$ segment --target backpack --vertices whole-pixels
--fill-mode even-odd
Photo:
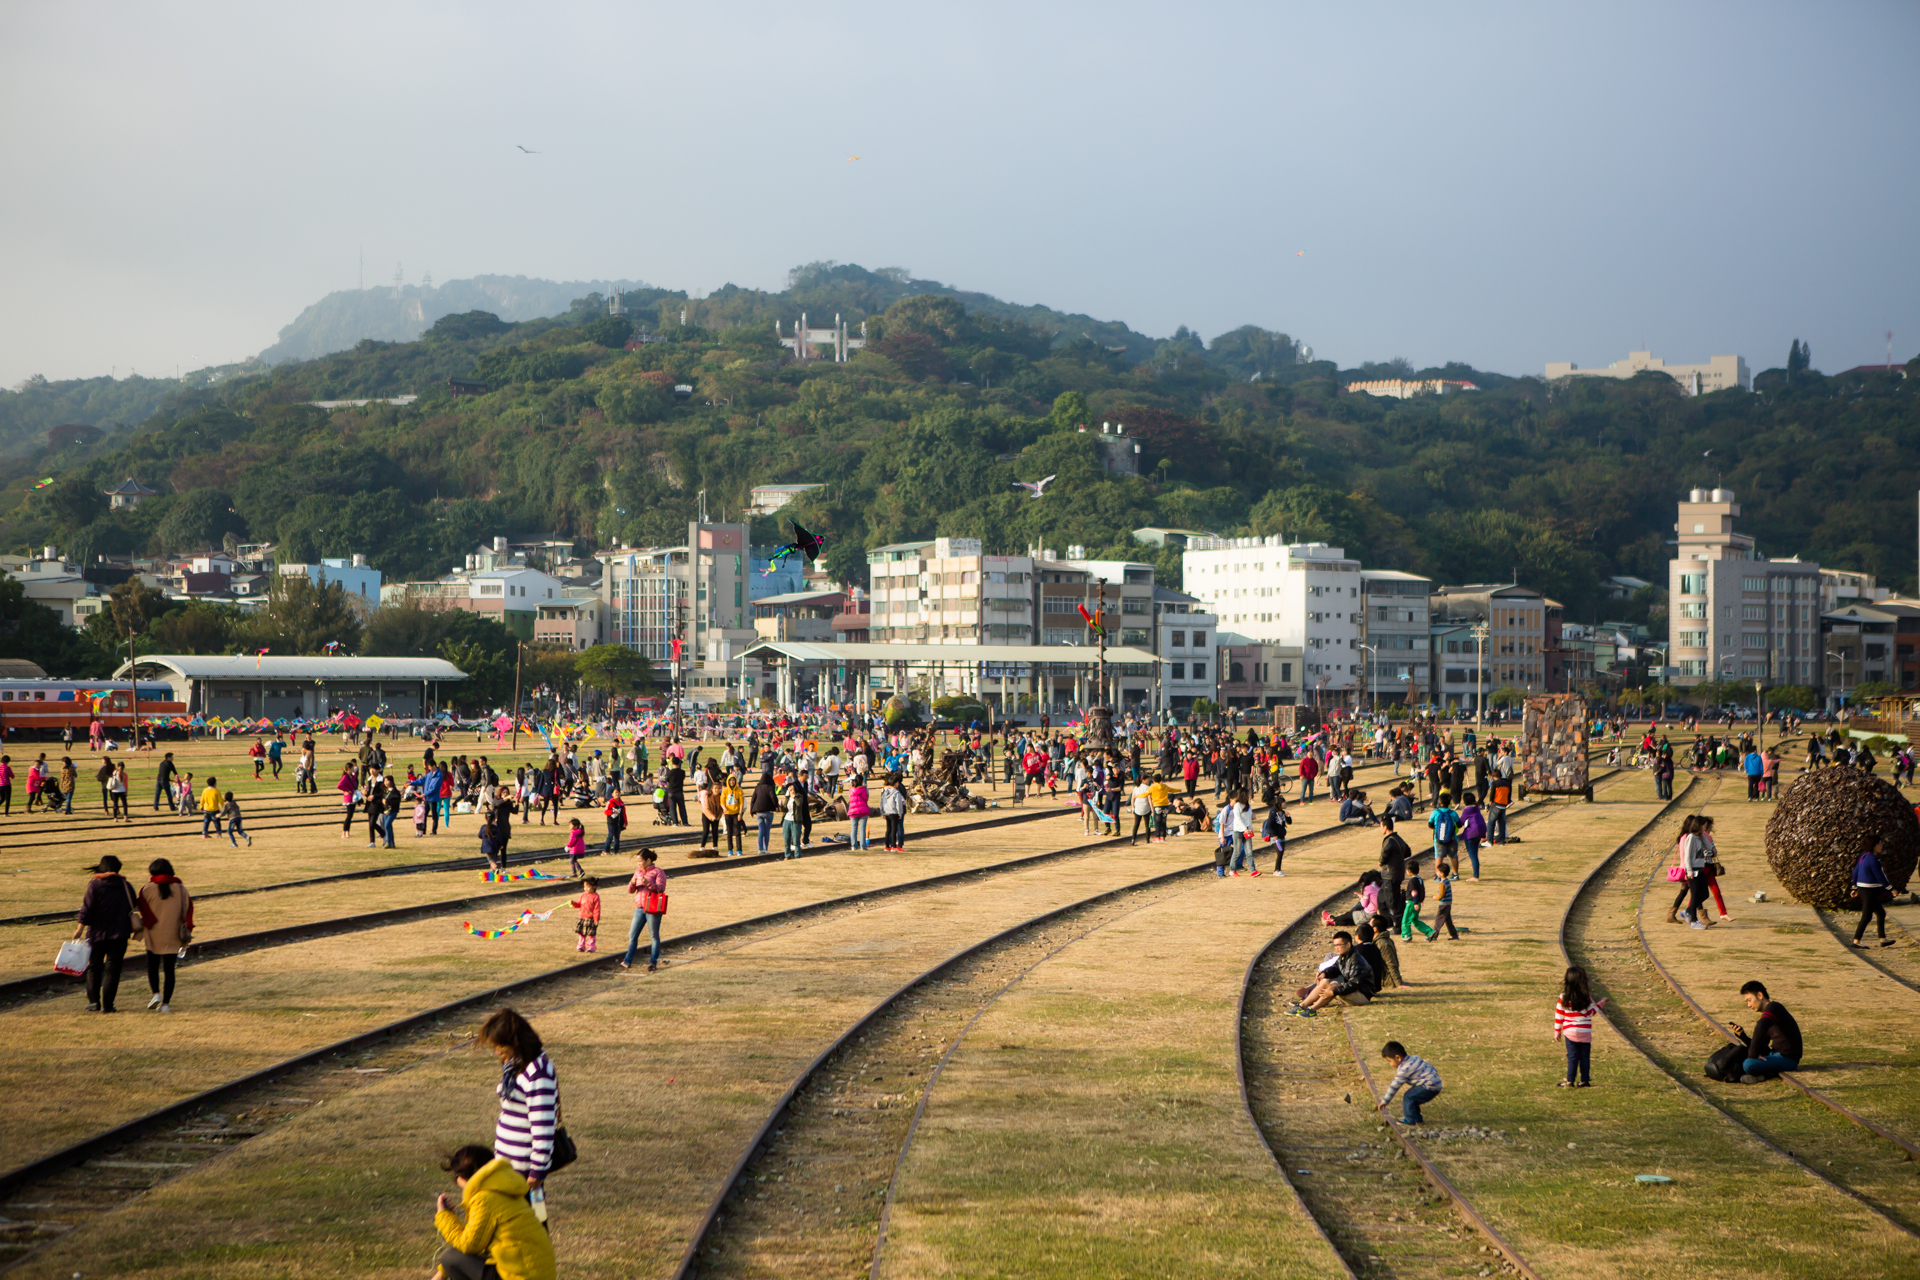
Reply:
[[[1451,809],[1441,809],[1434,816],[1434,829],[1436,840],[1442,843],[1452,842],[1457,835],[1456,816]]]
[[[1729,1043],[1714,1051],[1707,1060],[1703,1074],[1713,1080],[1730,1083],[1738,1081],[1742,1074],[1742,1067],[1747,1050],[1745,1046],[1735,1043]]]

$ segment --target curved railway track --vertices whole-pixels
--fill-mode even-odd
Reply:
[[[464,912],[477,907],[554,894],[569,889],[576,882],[561,878],[531,882],[520,888],[502,888],[436,901],[288,925],[190,943],[187,957],[197,960],[219,959],[261,949],[382,927],[410,920]],[[0,1000],[80,991],[81,980],[53,973],[0,982]],[[1074,816],[1070,813],[1035,811],[957,825],[918,834],[917,840],[929,840],[1059,816]],[[666,869],[669,879],[712,873],[781,860],[777,854],[725,859]],[[1055,859],[1098,846],[1090,844],[993,865],[1015,867],[1030,861]],[[845,845],[825,845],[807,852],[804,857],[816,857],[847,849]],[[62,912],[38,923],[64,923],[72,920],[72,912]],[[476,859],[478,868],[466,863],[468,869],[484,869],[485,859]],[[196,904],[218,895],[209,894],[195,898]],[[564,850],[555,850],[554,858],[565,857]],[[441,869],[460,869],[463,863]]]
[[[1815,912],[1828,931],[1851,954],[1892,980],[1920,993],[1920,957],[1916,953],[1920,941],[1889,911],[1886,921],[1889,936],[1900,944],[1891,950],[1854,948],[1851,944],[1852,935],[1848,925],[1849,914],[1816,907]]]
[[[1807,1151],[1808,1127],[1799,1127],[1793,1150],[1717,1095],[1702,1076],[1679,1065],[1686,1060],[1705,1061],[1696,1041],[1663,1025],[1656,1010],[1676,995],[1709,1031],[1726,1043],[1735,1038],[1679,984],[1650,947],[1644,929],[1645,903],[1665,862],[1665,848],[1653,834],[1680,807],[1704,808],[1719,792],[1721,776],[1695,776],[1660,813],[1583,879],[1562,916],[1557,941],[1564,961],[1584,966],[1613,1004],[1602,1015],[1623,1040],[1657,1068],[1724,1118],[1809,1176],[1865,1206],[1895,1229],[1919,1237],[1920,1227],[1909,1209],[1899,1208],[1842,1176],[1826,1172],[1809,1161],[1820,1160],[1826,1169],[1855,1165],[1858,1155],[1845,1128],[1810,1135],[1828,1142],[1818,1151]],[[1781,1078],[1839,1119],[1889,1142],[1913,1160],[1920,1149],[1785,1074]],[[1631,900],[1633,944],[1609,940],[1594,924],[1597,906],[1610,889]],[[1640,852],[1648,855],[1644,876],[1633,859]]]
[[[1355,1279],[1438,1274],[1445,1269],[1501,1265],[1506,1273],[1539,1280],[1532,1268],[1426,1156],[1410,1136],[1379,1116],[1327,1103],[1336,1094],[1351,1101],[1356,1084],[1377,1098],[1368,1066],[1347,1022],[1348,1053],[1339,1052],[1323,1037],[1274,1036],[1272,1021],[1284,1015],[1294,983],[1283,976],[1290,967],[1311,975],[1325,948],[1320,912],[1352,896],[1345,887],[1298,915],[1248,961],[1239,999],[1235,1054],[1242,1107],[1297,1201]],[[1414,1161],[1440,1198],[1411,1202],[1397,1178],[1405,1158]],[[1509,824],[1523,830],[1550,812],[1530,805]],[[1623,766],[1595,779],[1604,786],[1624,781],[1636,772]],[[1457,1214],[1472,1234],[1463,1236],[1450,1224]],[[1392,1134],[1393,1143],[1381,1139],[1382,1127]]]

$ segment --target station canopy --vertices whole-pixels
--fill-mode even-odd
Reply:
[[[774,657],[799,662],[896,664],[919,665],[937,664],[956,665],[983,664],[998,666],[1050,664],[1097,667],[1101,657],[1097,646],[1043,645],[840,643],[762,640],[749,647],[741,657],[765,662]],[[1108,664],[1155,664],[1161,660],[1149,650],[1128,646],[1108,646],[1105,657]]]

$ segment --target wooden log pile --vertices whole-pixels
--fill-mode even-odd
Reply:
[[[1910,803],[1893,786],[1852,766],[1837,766],[1807,772],[1783,791],[1766,826],[1765,843],[1769,866],[1785,888],[1800,902],[1840,911],[1856,905],[1852,872],[1859,857],[1877,837],[1886,841],[1880,863],[1897,891],[1906,891],[1920,857],[1920,824]]]

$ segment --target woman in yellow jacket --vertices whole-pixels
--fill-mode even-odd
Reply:
[[[496,1158],[491,1148],[469,1144],[452,1153],[442,1164],[461,1188],[464,1224],[444,1193],[437,1198],[435,1225],[448,1244],[438,1257],[439,1274],[447,1280],[478,1280],[497,1275],[500,1280],[555,1280],[557,1268],[550,1235],[528,1201],[529,1183],[503,1158]]]
[[[719,800],[726,831],[726,846],[727,856],[742,856],[745,797],[737,774],[729,772],[721,785]]]

